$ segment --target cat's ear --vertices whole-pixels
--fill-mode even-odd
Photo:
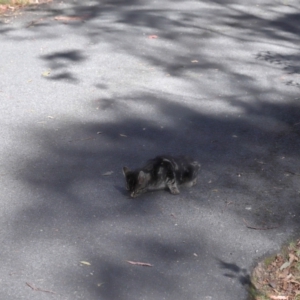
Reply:
[[[142,171],[140,171],[138,175],[138,180],[139,184],[141,184],[145,181],[146,177],[146,174]]]
[[[123,170],[122,168],[124,176],[126,177],[127,173],[131,170],[129,168],[125,167],[123,167]]]

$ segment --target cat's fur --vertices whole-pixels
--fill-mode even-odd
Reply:
[[[134,198],[143,193],[149,190],[155,190],[168,188],[172,194],[179,194],[180,192],[178,188],[179,185],[192,186],[196,184],[198,171],[201,165],[196,161],[184,156],[175,157],[169,156],[157,156],[156,158],[149,160],[147,164],[143,168],[132,171],[128,167],[123,167],[123,171],[126,181],[126,187],[130,192],[130,196]]]

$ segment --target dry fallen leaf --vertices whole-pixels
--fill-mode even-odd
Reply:
[[[108,176],[113,174],[113,171],[110,171],[103,173],[102,176]]]
[[[291,253],[289,253],[289,262],[292,263],[294,261],[298,261],[298,257],[295,255]]]
[[[51,71],[50,69],[48,70],[43,72],[42,75],[42,76],[47,77],[50,75]]]
[[[280,268],[281,271],[286,268],[290,266],[291,263],[290,262],[286,262],[282,264]]]
[[[6,5],[0,5],[0,11],[2,12],[7,10],[8,8],[8,6]]]
[[[82,22],[89,17],[88,15],[76,16],[67,16],[62,15],[54,17],[54,20],[66,22],[71,21],[82,21]]]
[[[279,296],[275,295],[269,295],[269,297],[273,300],[286,300],[289,298],[287,296],[283,296],[277,295]]]
[[[81,261],[79,262],[83,265],[87,265],[90,266],[91,264],[89,262],[85,261]]]
[[[300,292],[300,269],[296,268],[297,264],[295,262],[299,261],[300,255],[300,240],[293,242],[288,246],[283,247],[282,252],[274,256],[271,256],[258,264],[251,277],[254,285],[258,292],[261,292],[266,295],[269,300],[296,300]],[[288,253],[289,261],[285,261]]]
[[[151,267],[154,266],[148,263],[141,262],[127,261],[128,263],[133,265],[146,266]]]
[[[28,282],[25,282],[27,286],[31,288],[32,290],[37,291],[44,292],[52,294],[56,294],[55,292],[48,290],[46,290],[36,287],[32,284]]]

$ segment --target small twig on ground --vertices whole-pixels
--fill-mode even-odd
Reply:
[[[125,261],[128,263],[134,265],[142,266],[153,267],[153,265],[149,263],[140,262],[130,261]]]
[[[27,282],[26,281],[26,285],[30,287],[31,289],[35,291],[39,291],[53,294],[57,294],[56,293],[52,291],[46,290],[39,288],[38,288],[31,284]]]
[[[65,22],[74,21],[79,21],[84,22],[85,20],[90,18],[92,16],[88,15],[74,16],[70,16],[60,15],[53,18],[55,19],[53,20]]]
[[[80,139],[70,140],[69,142],[83,141],[90,140],[95,140],[95,138],[93,137],[87,137],[89,138]]]
[[[244,222],[247,228],[257,230],[268,230],[277,228],[280,226],[265,227],[258,227],[252,226],[247,223],[245,219],[243,219]]]
[[[296,176],[300,176],[300,174],[296,173],[286,170],[285,171],[285,172]]]
[[[44,20],[44,18],[39,18],[39,19],[31,21],[26,27],[27,28],[31,27]]]

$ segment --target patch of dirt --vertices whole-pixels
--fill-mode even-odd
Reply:
[[[295,241],[282,249],[281,253],[266,258],[256,266],[252,274],[252,286],[250,292],[251,296],[251,300],[300,300],[300,240]]]
[[[0,1],[0,16],[6,14],[11,14],[27,6],[32,5],[38,5],[46,3],[52,2],[52,0],[8,0],[6,1]]]

